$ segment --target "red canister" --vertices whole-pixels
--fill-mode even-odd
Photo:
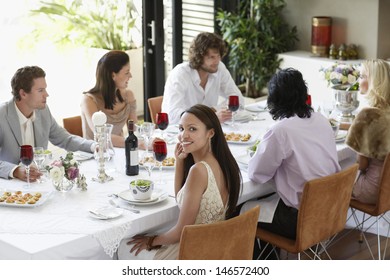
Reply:
[[[317,16],[312,18],[312,35],[311,39],[312,51],[313,54],[321,56],[328,56],[329,50],[331,43],[332,18],[323,16]]]

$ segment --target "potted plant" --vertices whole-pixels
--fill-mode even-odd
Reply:
[[[217,14],[217,20],[221,30],[223,38],[228,44],[230,48],[229,57],[229,65],[239,78],[239,82],[243,82],[246,84],[245,95],[248,97],[257,97],[264,95],[261,90],[265,88],[269,80],[279,67],[281,61],[278,57],[279,53],[291,50],[297,40],[297,30],[295,26],[291,28],[288,25],[283,19],[281,13],[285,5],[284,0],[252,0],[250,1],[240,1],[239,9],[237,13],[233,13],[220,10]]]
[[[31,34],[37,38],[49,38],[56,43],[77,45],[87,47],[111,50],[127,50],[136,48],[133,38],[134,31],[141,34],[135,23],[139,16],[132,0],[105,0],[85,1],[71,0],[67,1],[61,0],[53,0],[50,2],[41,1],[41,7],[30,11],[37,16],[45,16],[34,22],[36,27]]]

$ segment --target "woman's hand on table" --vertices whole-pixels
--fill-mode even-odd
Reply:
[[[135,236],[134,236],[132,240],[129,241],[125,244],[129,245],[133,245],[134,246],[130,249],[130,253],[133,253],[135,250],[135,256],[137,256],[142,250],[146,250],[150,251],[154,249],[158,249],[162,246],[160,245],[154,245],[153,247],[153,242],[157,235],[155,236],[151,236],[137,235]]]

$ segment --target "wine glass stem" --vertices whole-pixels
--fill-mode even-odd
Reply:
[[[30,166],[28,166],[30,165],[26,166],[26,170],[27,182],[27,186],[30,187]]]
[[[162,168],[163,166],[161,161],[159,168],[160,172],[160,180],[162,183]]]
[[[147,153],[148,153],[149,139],[148,137],[145,137],[146,152]]]

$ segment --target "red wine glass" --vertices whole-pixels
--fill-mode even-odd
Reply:
[[[237,111],[239,108],[239,97],[236,95],[231,95],[230,97],[229,95],[229,100],[228,107],[231,112],[233,112],[232,121],[232,127],[235,127],[235,115]]]
[[[157,126],[161,131],[161,136],[163,140],[164,138],[164,133],[163,135],[165,128],[166,130],[169,124],[169,120],[168,115],[169,114],[161,112],[156,114],[156,122]]]
[[[30,187],[30,166],[34,158],[34,156],[33,147],[30,145],[23,145],[21,146],[20,147],[20,160],[25,167],[26,168],[27,182],[27,187]]]
[[[167,145],[165,141],[161,140],[155,140],[153,144],[153,148],[155,159],[156,161],[160,162],[159,166],[160,172],[160,177],[161,179],[162,177],[162,171],[163,161],[167,156]],[[162,185],[163,182],[162,179],[160,181]]]

